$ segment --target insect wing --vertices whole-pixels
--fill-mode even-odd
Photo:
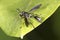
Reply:
[[[40,8],[41,4],[40,4],[36,6],[31,9],[30,11],[36,10],[36,9]]]

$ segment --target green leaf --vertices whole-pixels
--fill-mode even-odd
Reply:
[[[43,24],[38,22],[33,18],[30,18],[29,21],[34,25],[32,26],[30,23],[28,27],[26,27],[25,23],[24,20],[25,22],[24,18],[22,18],[20,17],[18,11],[17,13],[17,8],[20,8],[20,11],[28,11],[35,6],[39,4],[43,4],[42,5],[39,9],[32,12],[30,13],[36,14],[40,17],[42,22],[44,22],[47,18],[51,16],[58,7],[60,5],[59,0],[0,0],[0,26],[3,31],[8,35],[11,36],[24,38],[22,37],[34,29],[33,27],[34,26],[36,28],[38,25]]]

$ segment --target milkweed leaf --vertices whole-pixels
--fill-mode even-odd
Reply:
[[[43,23],[39,22],[38,22],[33,18],[28,19],[29,21],[30,22],[33,24],[33,26],[31,25],[30,23],[29,28],[28,26],[27,28],[24,22],[24,18],[22,18],[20,17],[18,12],[16,11],[18,7],[20,10],[20,11],[24,11],[28,12],[30,9],[39,4],[42,4],[40,8],[34,11],[30,12],[32,14],[36,14],[40,17],[42,22],[43,22],[49,17],[53,14],[60,4],[59,0],[48,0],[50,1],[46,0],[0,0],[0,26],[1,28],[6,34],[10,36],[19,37],[24,38],[22,37],[37,27],[38,26]],[[32,27],[35,26],[33,27],[36,27],[34,28]]]

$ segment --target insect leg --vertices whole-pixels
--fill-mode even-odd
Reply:
[[[27,18],[25,18],[25,24],[28,28],[29,24],[30,24],[34,27],[32,28],[35,28],[33,24],[30,22],[29,22]]]
[[[31,16],[37,20],[37,21],[42,23],[40,16],[39,18],[40,15],[35,14]]]
[[[29,23],[27,18],[24,18],[25,22],[25,24],[28,28]]]
[[[34,27],[32,28],[35,28],[33,24],[30,22],[28,23],[30,24]],[[31,21],[31,20],[30,19],[30,21]]]
[[[33,24],[30,22],[29,22],[33,27],[34,28],[35,28]]]
[[[33,27],[34,28],[33,24],[30,22],[25,18],[25,25],[28,27],[30,23]]]

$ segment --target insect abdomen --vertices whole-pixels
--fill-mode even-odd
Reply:
[[[33,17],[39,22],[41,22],[41,18],[37,16]]]

